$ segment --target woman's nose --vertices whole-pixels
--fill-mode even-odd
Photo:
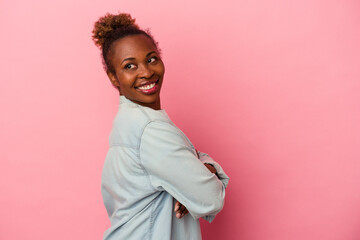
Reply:
[[[149,66],[145,64],[141,64],[140,67],[139,71],[140,70],[139,76],[142,78],[151,78],[154,73],[154,72]]]

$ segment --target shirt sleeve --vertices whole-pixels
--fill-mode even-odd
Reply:
[[[216,162],[207,154],[197,150],[196,149],[199,160],[204,164],[209,164],[213,166],[216,170],[217,172],[216,174],[217,176],[221,181],[225,189],[227,186],[229,181],[229,177],[226,174],[220,165]],[[214,219],[216,215],[211,214],[203,217],[201,217],[207,221],[212,222]]]
[[[229,178],[220,165],[211,158],[208,154],[201,152],[197,150],[198,158],[199,156],[200,161],[204,164],[206,163],[211,165],[215,168],[217,172],[216,174],[223,184],[225,188],[227,187],[229,180]]]
[[[141,138],[140,151],[140,160],[143,166],[149,175],[150,181],[153,187],[158,191],[166,191],[186,207],[189,212],[194,219],[209,216],[215,216],[223,207],[225,195],[225,187],[215,174],[210,172],[197,157],[197,153],[187,139],[176,126],[166,122],[158,122],[154,121],[149,123],[145,128]],[[212,221],[213,217],[205,220]]]

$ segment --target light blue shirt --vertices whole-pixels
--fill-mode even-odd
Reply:
[[[229,179],[220,166],[205,153],[197,152],[193,145],[183,132],[174,125],[164,110],[157,110],[139,105],[120,95],[119,110],[115,118],[109,139],[110,145],[103,168],[101,189],[104,203],[112,226],[104,232],[104,240],[197,240],[201,239],[199,220],[200,216],[211,223],[215,216],[223,207],[226,187]],[[174,210],[176,199],[188,209],[189,213],[181,219],[176,218]],[[217,171],[217,175],[210,172],[203,163],[212,164]]]

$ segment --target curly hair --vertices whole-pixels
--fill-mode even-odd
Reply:
[[[126,13],[120,13],[116,15],[108,13],[101,17],[95,22],[93,31],[92,32],[92,38],[94,42],[102,51],[102,60],[105,71],[111,73],[115,75],[115,70],[111,62],[110,58],[112,51],[112,43],[119,39],[123,38],[127,36],[141,34],[147,36],[154,44],[159,51],[157,42],[154,39],[149,31],[150,30],[142,30],[135,22],[136,19],[131,17],[131,15]]]

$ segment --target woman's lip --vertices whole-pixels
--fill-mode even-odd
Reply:
[[[144,86],[149,85],[155,82],[156,83],[158,83],[159,79],[154,80],[146,81],[142,83],[137,86],[134,87],[137,88]]]
[[[159,80],[158,80],[154,82],[150,82],[147,84],[141,86],[144,86],[149,85],[153,83],[155,83],[155,84],[152,88],[148,89],[140,89],[139,87],[135,87],[136,90],[144,94],[149,95],[150,95],[158,91],[159,87],[158,82],[159,84]]]

